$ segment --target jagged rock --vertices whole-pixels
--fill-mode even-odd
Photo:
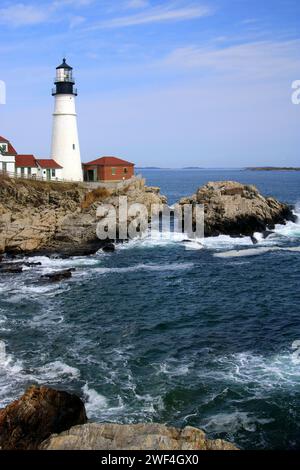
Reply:
[[[223,182],[209,182],[204,186],[199,188],[195,194],[188,198],[184,198],[180,200],[177,207],[186,204],[203,204],[205,214],[204,221],[205,236],[212,236],[224,234],[233,236],[246,235],[251,235],[255,232],[262,232],[267,229],[271,229],[278,223],[285,224],[287,220],[296,220],[291,209],[288,205],[282,203],[273,198],[265,198],[258,192],[257,188],[251,185],[245,185],[237,182],[227,181]]]
[[[5,263],[0,265],[0,273],[13,274],[22,273],[23,271],[23,267],[19,265],[15,265],[14,263],[11,264]]]
[[[87,420],[84,406],[81,400],[76,396],[63,391],[59,391],[46,387],[31,386],[21,398],[15,401],[0,411],[0,449],[5,450],[21,449],[26,450],[37,449],[41,442],[46,439],[53,433],[59,433],[77,424],[84,424]]]
[[[41,444],[40,448],[44,450],[238,450],[237,447],[230,443],[219,439],[215,440],[211,440],[207,438],[204,432],[199,429],[188,426],[181,430],[176,428],[154,423],[122,425],[118,424],[98,424],[92,423],[73,427],[69,430],[59,434],[52,435],[46,441]]]
[[[63,280],[68,279],[72,277],[72,272],[75,271],[75,268],[69,268],[69,269],[58,271],[53,273],[49,273],[42,276],[41,275],[41,279],[45,280],[45,279],[51,282],[59,282]]]
[[[109,244],[105,244],[102,249],[105,252],[114,252],[115,250],[115,245],[112,243],[107,243]]]

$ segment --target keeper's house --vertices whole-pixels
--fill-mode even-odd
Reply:
[[[0,137],[0,171],[12,173],[16,172],[15,171],[15,157],[17,153],[16,151],[9,141],[5,138],[1,136]]]
[[[51,181],[56,180],[62,180],[62,167],[57,162],[52,159],[36,159],[34,155],[30,154],[18,154],[10,142],[5,138],[0,136],[0,172],[8,174],[12,176],[14,175],[19,177],[43,179]]]
[[[84,164],[83,163],[84,180],[92,182],[94,181],[113,182],[127,180],[131,178],[134,174],[134,164],[119,158],[110,156],[105,156]]]

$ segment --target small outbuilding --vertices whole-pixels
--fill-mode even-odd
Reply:
[[[36,159],[36,163],[38,168],[38,176],[41,178],[48,180],[62,180],[62,166],[59,165],[55,160],[51,159]]]
[[[92,182],[98,181],[109,182],[115,182],[130,179],[134,174],[134,164],[125,160],[116,157],[110,156],[105,156],[83,164],[84,180]]]

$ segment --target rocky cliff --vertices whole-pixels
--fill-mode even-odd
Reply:
[[[179,202],[179,206],[186,204],[204,204],[205,236],[215,236],[221,234],[225,234],[233,236],[251,235],[255,232],[262,232],[268,229],[273,229],[275,224],[285,224],[287,220],[295,221],[296,219],[290,207],[286,204],[282,203],[271,197],[265,197],[261,195],[255,186],[242,184],[237,182],[229,181],[223,181],[219,182],[210,182],[199,188],[195,194],[189,197],[182,198]]]
[[[103,242],[97,238],[96,227],[98,220],[96,216],[97,207],[102,204],[112,204],[117,208],[119,196],[126,195],[128,199],[128,204],[137,203],[143,203],[149,210],[152,203],[158,204],[166,201],[164,197],[159,194],[159,189],[145,186],[145,180],[137,178],[120,189],[97,188],[92,190],[83,184],[61,183],[49,183],[30,180],[15,180],[0,176],[0,253],[6,252],[11,254],[39,252],[64,254],[68,255],[85,254],[91,254],[103,246]]]

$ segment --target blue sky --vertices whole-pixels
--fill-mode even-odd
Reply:
[[[0,50],[1,64],[0,79],[7,83],[7,104],[0,107],[0,133],[10,138],[20,153],[33,153],[40,157],[49,157],[53,103],[51,90],[55,69],[64,55],[73,67],[79,92],[77,106],[82,157],[85,162],[101,155],[116,155],[135,162],[139,165],[175,167],[195,165],[206,167],[237,167],[251,165],[299,165],[300,129],[300,107],[291,103],[291,83],[300,77],[300,0],[76,0],[18,1],[0,0]]]

